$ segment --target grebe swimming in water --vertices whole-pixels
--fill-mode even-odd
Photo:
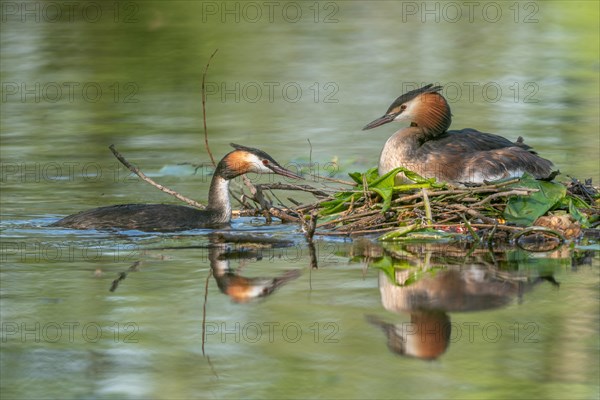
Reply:
[[[68,216],[50,225],[51,226],[79,229],[102,229],[113,228],[134,229],[144,231],[178,231],[198,228],[213,227],[229,223],[231,219],[231,207],[228,190],[230,180],[245,173],[252,172],[263,174],[272,173],[300,180],[300,176],[282,167],[271,156],[260,150],[231,143],[235,150],[224,156],[218,164],[213,175],[209,191],[207,209],[201,210],[186,206],[162,204],[130,204],[109,206],[92,209]]]
[[[512,177],[520,177],[526,172],[539,179],[550,179],[556,174],[552,172],[553,163],[538,156],[520,137],[514,142],[497,135],[481,132],[470,128],[459,130],[447,131],[451,123],[450,107],[445,99],[439,92],[443,87],[430,84],[404,94],[394,101],[383,116],[366,125],[362,130],[368,130],[392,121],[410,121],[410,126],[399,130],[387,140],[381,153],[379,163],[379,174],[382,175],[398,167],[405,167],[426,178],[434,177],[439,181],[453,183],[478,183]],[[398,178],[403,178],[403,174],[398,174]]]

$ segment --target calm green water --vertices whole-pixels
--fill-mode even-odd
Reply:
[[[366,133],[359,130],[413,84],[442,83],[453,110],[453,128],[471,127],[513,138],[522,136],[566,175],[599,180],[599,3],[592,1],[504,2],[360,2],[182,2],[12,2],[1,2],[1,66],[2,257],[0,297],[2,331],[0,363],[1,398],[599,398],[598,247],[575,246],[548,253],[526,253],[514,250],[465,256],[465,249],[435,246],[381,247],[368,241],[321,240],[317,242],[319,269],[311,271],[309,251],[296,226],[266,225],[259,219],[236,219],[232,229],[289,241],[288,247],[262,249],[248,258],[231,257],[229,267],[246,277],[290,278],[267,298],[247,303],[234,302],[219,289],[236,282],[233,276],[210,277],[209,230],[172,235],[54,230],[43,227],[61,216],[95,206],[127,202],[172,202],[171,198],[127,175],[106,147],[112,143],[151,177],[195,199],[205,200],[211,168],[203,167],[194,175],[191,168],[178,163],[208,163],[203,144],[200,87],[205,63],[217,47],[207,77],[207,108],[211,147],[216,158],[224,155],[230,141],[262,148],[283,164],[317,161],[320,173],[329,173],[332,160],[339,165],[338,175],[375,166],[382,145],[395,128],[390,126]],[[430,321],[450,321],[451,331],[434,361],[398,355],[388,348],[386,333],[415,328],[424,311],[409,299],[445,299],[448,308]],[[390,284],[385,265],[401,267],[422,286]],[[112,282],[124,271],[128,276],[111,292]],[[207,332],[203,353],[202,322]],[[405,275],[390,277],[402,284]],[[138,271],[128,271],[139,260]]]

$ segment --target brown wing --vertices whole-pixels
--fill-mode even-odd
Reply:
[[[430,151],[443,146],[447,150],[453,150],[459,152],[469,152],[490,150],[516,146],[525,149],[531,149],[531,147],[523,143],[523,140],[520,136],[517,142],[513,142],[501,136],[488,133],[480,132],[474,129],[467,128],[467,129],[448,131],[432,140],[428,141],[422,144],[423,151]]]
[[[477,131],[473,129],[465,129],[458,131],[449,131],[434,139],[423,143],[415,157],[428,164],[427,169],[435,176],[444,176],[451,180],[466,182],[481,182],[485,180],[494,180],[512,176],[519,176],[527,172],[539,179],[545,179],[551,175],[553,165],[550,161],[537,156],[530,146],[526,145],[520,136],[515,143],[497,135]]]

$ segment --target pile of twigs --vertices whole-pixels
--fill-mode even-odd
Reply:
[[[564,239],[574,239],[583,233],[598,238],[599,230],[600,208],[598,202],[598,190],[590,183],[572,179],[566,186],[568,195],[578,198],[590,208],[579,209],[593,223],[590,229],[582,229],[578,222],[567,216],[559,216],[544,223],[541,218],[536,222],[537,227],[508,224],[503,216],[509,198],[515,196],[527,196],[537,190],[528,188],[514,188],[519,179],[470,188],[434,187],[415,189],[409,185],[407,190],[394,193],[389,207],[385,211],[381,196],[372,190],[354,190],[357,195],[344,205],[343,210],[332,215],[325,215],[326,206],[335,199],[336,191],[317,189],[308,185],[258,185],[251,195],[241,194],[245,201],[239,215],[252,216],[266,216],[270,214],[288,222],[299,222],[305,219],[317,219],[316,234],[353,236],[403,231],[407,232],[423,228],[479,237],[478,231],[498,239],[511,237],[532,230],[547,232]],[[272,191],[274,189],[301,190],[314,194],[319,200],[309,204],[284,205]],[[353,192],[340,187],[338,191]],[[278,202],[277,206],[273,206],[273,201]]]
[[[528,190],[518,190],[503,188],[514,181],[501,184],[468,189],[429,189],[411,190],[415,193],[400,193],[392,200],[390,209],[383,213],[380,201],[377,195],[371,192],[365,192],[363,196],[352,204],[334,220],[322,223],[320,226],[340,232],[355,233],[379,233],[397,229],[400,225],[417,223],[430,226],[438,225],[445,226],[463,223],[467,217],[478,220],[485,224],[497,224],[499,220],[494,217],[503,211],[503,203],[492,200],[514,195],[528,195]],[[299,207],[298,211],[304,212],[319,205],[311,205],[304,207]]]

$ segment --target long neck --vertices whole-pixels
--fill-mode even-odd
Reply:
[[[231,205],[228,192],[229,180],[223,177],[223,169],[221,163],[220,163],[214,173],[209,190],[207,211],[215,214],[220,222],[228,222],[231,218]]]
[[[380,155],[379,164],[379,174],[382,175],[400,166],[410,169],[415,172],[419,173],[422,165],[421,161],[415,159],[421,146],[427,139],[425,139],[426,135],[420,127],[414,127],[413,126],[403,128],[391,136],[386,142]]]
[[[211,267],[213,271],[213,275],[216,277],[224,277],[229,270],[229,260],[221,257],[225,252],[224,244],[217,243],[215,244],[213,243],[211,248],[209,248],[209,258]]]
[[[429,140],[445,132],[450,127],[451,121],[451,113],[450,108],[444,97],[437,93],[428,93],[418,97],[415,101],[417,102],[415,111],[411,119],[411,127],[418,127],[420,130],[421,141]]]

